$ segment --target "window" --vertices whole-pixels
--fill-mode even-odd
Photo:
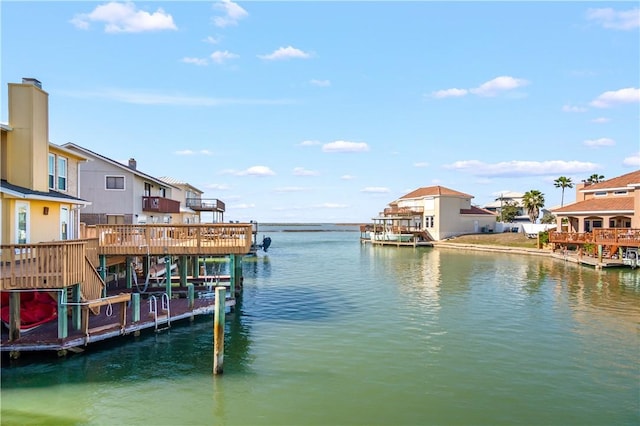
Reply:
[[[69,211],[68,207],[61,207],[60,214],[60,239],[63,240],[67,240],[69,237],[69,228],[68,230],[69,222]]]
[[[19,244],[25,244],[29,242],[29,204],[24,202],[16,202],[16,242]]]
[[[144,196],[148,196],[147,197],[151,196],[151,191],[152,185],[146,182],[144,184]]]
[[[594,193],[594,196],[599,197],[606,196],[607,194],[607,192],[605,191],[599,191]]]
[[[616,190],[618,191],[614,191],[614,195],[627,195],[628,192],[625,190]]]
[[[57,162],[58,169],[57,167],[58,182],[57,189],[61,191],[67,191],[67,159],[59,156]]]
[[[48,185],[49,189],[55,189],[55,155],[53,154],[49,154],[48,159]]]
[[[109,190],[124,190],[125,188],[125,180],[124,176],[106,176],[106,189]]]

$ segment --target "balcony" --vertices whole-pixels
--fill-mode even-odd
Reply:
[[[607,245],[614,245],[626,247],[640,247],[640,230],[627,228],[602,228],[596,229],[591,232],[580,233],[574,232],[557,232],[553,231],[549,233],[549,241],[553,243],[566,244],[585,244],[589,243]]]
[[[142,196],[142,210],[146,212],[165,213],[180,213],[180,203],[181,202],[162,197],[154,196]]]
[[[185,206],[195,211],[204,211],[221,212],[225,212],[225,203],[217,199],[188,198],[186,198]]]
[[[422,216],[424,209],[423,207],[390,207],[384,209],[383,214],[385,216]]]

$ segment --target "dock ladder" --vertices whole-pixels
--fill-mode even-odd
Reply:
[[[158,309],[158,302],[156,296],[152,295],[149,299],[149,315],[152,315],[154,317],[155,325],[155,331],[157,332],[165,330],[171,328],[170,319],[171,319],[170,310],[169,298],[167,293],[162,293],[161,304],[162,314],[159,314]],[[161,321],[167,319],[163,322],[167,325],[164,327],[160,328]]]

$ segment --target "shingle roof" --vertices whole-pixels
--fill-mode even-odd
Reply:
[[[448,188],[441,186],[432,186],[428,187],[422,187],[415,190],[399,198],[404,199],[421,198],[429,196],[452,196],[468,198],[474,198],[471,195],[464,193]]]
[[[613,188],[621,188],[626,187],[633,184],[640,185],[640,170],[638,170],[605,181],[589,185],[584,187],[581,191],[586,191],[601,190]]]
[[[591,211],[593,212],[616,211],[634,211],[634,197],[611,197],[595,198],[574,203],[551,211],[555,214],[560,213],[583,212]]]
[[[57,199],[62,202],[66,202],[84,204],[91,204],[85,200],[52,190],[46,192],[44,191],[38,191],[9,183],[4,179],[0,181],[0,190],[7,190],[15,194],[20,194],[28,198],[38,198]]]
[[[460,214],[465,214],[480,215],[484,214],[485,215],[492,215],[496,216],[496,213],[490,211],[485,209],[474,206],[470,206],[472,207],[468,209],[460,209]]]

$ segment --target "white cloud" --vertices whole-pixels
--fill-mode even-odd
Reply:
[[[192,64],[200,66],[205,66],[209,63],[208,62],[205,58],[203,58],[185,57],[180,61],[188,64]]]
[[[587,111],[587,108],[583,107],[568,105],[569,104],[562,106],[562,111],[565,112],[583,112]]]
[[[312,146],[321,145],[321,142],[312,140],[306,140],[301,142],[297,145],[302,146]]]
[[[616,91],[608,91],[603,93],[590,103],[591,106],[599,108],[607,108],[618,104],[640,102],[640,89],[631,87],[628,88],[620,89]]]
[[[328,80],[321,80],[314,79],[310,80],[310,82],[312,85],[320,87],[327,87],[331,86],[331,82]]]
[[[187,150],[183,150],[175,151],[174,154],[179,155],[191,155],[195,154],[195,152],[191,150],[185,149]]]
[[[229,207],[233,209],[243,210],[246,209],[251,209],[256,207],[256,205],[252,203],[239,203],[241,204],[237,204],[230,206]]]
[[[345,204],[331,203],[326,203],[319,204],[314,206],[314,208],[318,208],[335,209],[341,209],[348,208],[349,206]]]
[[[361,192],[370,193],[389,193],[390,191],[390,189],[385,187],[366,187],[362,189]]]
[[[316,171],[309,170],[302,168],[304,167],[295,167],[293,170],[293,175],[298,176],[316,176],[320,174]]]
[[[595,21],[603,27],[607,29],[624,30],[631,30],[640,27],[640,8],[631,9],[624,11],[616,11],[611,8],[605,8],[591,9],[591,8],[587,10],[586,16],[587,20]]]
[[[132,90],[114,89],[103,89],[105,90],[80,92],[81,91],[59,91],[60,94],[78,98],[90,99],[94,98],[111,100],[131,104],[152,105],[193,106],[201,106],[214,107],[226,105],[286,105],[295,103],[294,101],[283,99],[253,99],[231,98],[214,98],[174,95],[170,95]]]
[[[446,89],[437,91],[432,93],[431,96],[438,99],[442,98],[453,97],[460,97],[464,96],[468,94],[468,90],[466,89],[450,88],[451,89]]]
[[[352,142],[346,141],[338,140],[333,142],[327,143],[322,146],[322,152],[365,152],[369,151],[369,147],[366,143],[362,142]]]
[[[239,57],[238,55],[225,50],[226,51],[216,51],[211,54],[210,57],[215,63],[222,64],[228,60],[233,59],[235,59]]]
[[[342,180],[351,180],[355,179],[355,176],[347,174],[340,176],[341,181]]]
[[[263,55],[258,55],[259,58],[267,60],[284,60],[294,58],[306,59],[311,57],[311,55],[299,49],[289,46],[287,47],[281,47],[269,54]]]
[[[91,22],[101,22],[105,24],[104,30],[108,33],[136,33],[148,31],[177,30],[176,26],[171,15],[164,12],[163,8],[158,8],[153,14],[146,11],[137,10],[133,2],[111,2],[96,7],[93,11],[87,14],[77,14],[70,22],[79,29],[88,29]]]
[[[636,153],[631,155],[632,156],[626,157],[623,161],[623,165],[633,167],[640,167],[640,151]]]
[[[598,164],[589,162],[557,160],[541,161],[520,161],[516,160],[504,162],[492,163],[486,163],[476,160],[465,160],[455,162],[451,164],[443,166],[444,168],[466,172],[476,176],[489,177],[522,177],[561,174],[569,174],[591,172],[601,168]]]
[[[225,184],[221,184],[213,183],[211,184],[209,184],[205,185],[205,188],[208,189],[222,191],[227,190],[230,188],[229,185]]]
[[[241,176],[256,176],[260,177],[267,176],[272,176],[276,174],[276,173],[272,171],[269,167],[265,166],[252,166],[245,170],[236,173],[236,175]]]
[[[500,76],[484,83],[478,87],[469,90],[470,92],[479,96],[484,96],[488,97],[495,96],[500,92],[514,89],[525,86],[529,84],[528,80],[507,76]]]
[[[212,36],[209,36],[202,40],[202,41],[209,44],[217,44],[220,42],[220,38],[216,38]]]
[[[229,0],[222,0],[224,1],[218,2],[213,5],[214,9],[221,11],[223,15],[214,17],[213,20],[214,25],[222,28],[237,25],[239,20],[243,19],[248,16],[248,12],[236,3]]]
[[[582,143],[586,146],[591,147],[613,146],[615,145],[615,141],[613,139],[609,138],[600,138],[598,139],[590,140],[586,140]]]
[[[417,168],[424,168],[429,166],[429,163],[427,162],[415,162],[413,166]]]
[[[591,122],[601,124],[610,122],[612,120],[609,118],[603,117],[599,117],[592,120],[591,121]]]

